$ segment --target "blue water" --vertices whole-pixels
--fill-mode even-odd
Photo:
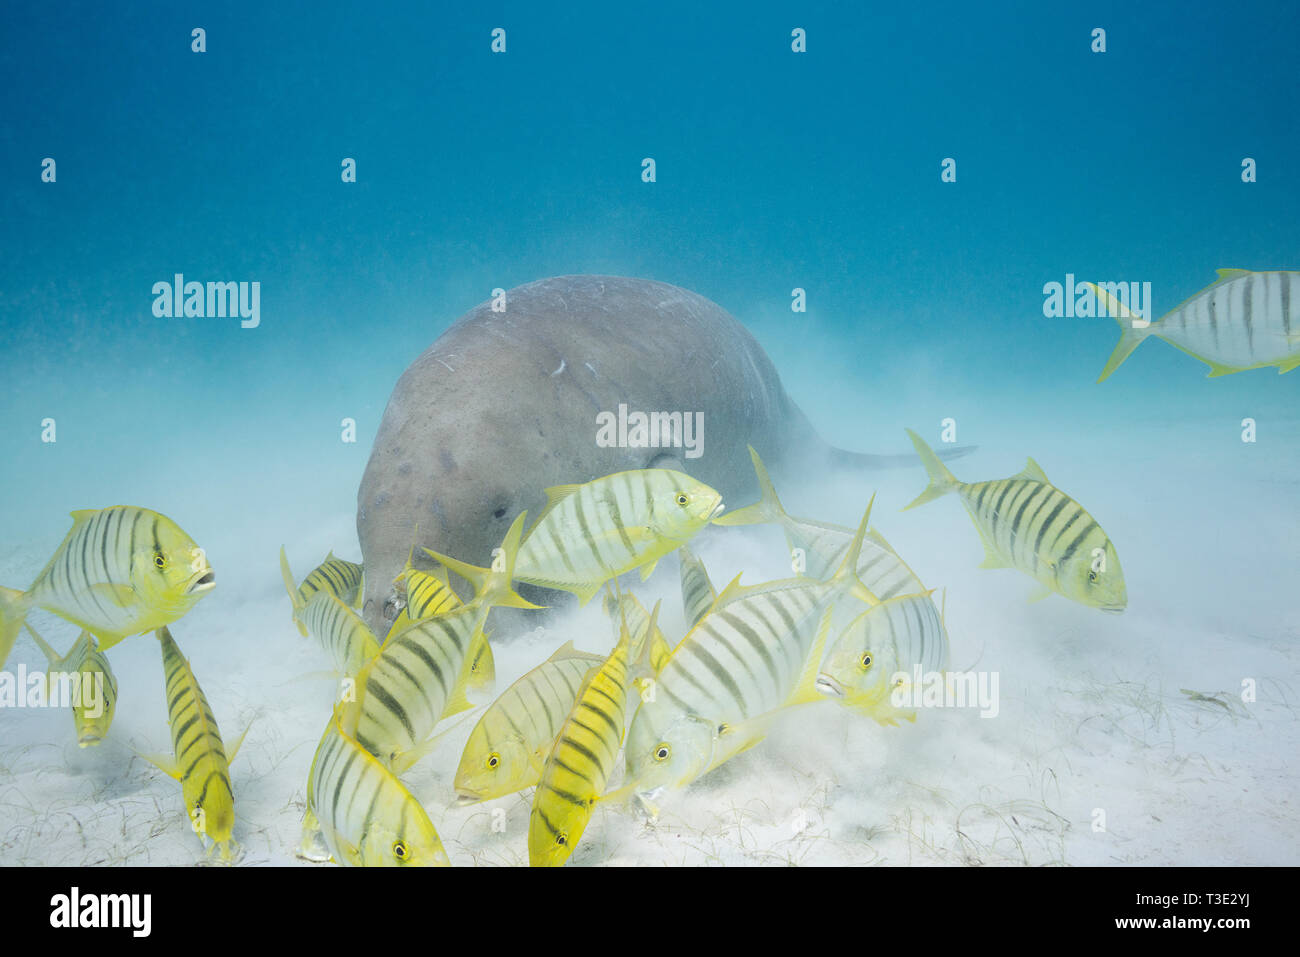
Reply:
[[[1286,633],[1272,612],[1295,559],[1300,377],[1262,369],[1207,382],[1204,365],[1156,340],[1146,344],[1104,385],[1094,382],[1118,338],[1113,320],[1043,317],[1044,283],[1077,278],[1151,282],[1156,317],[1213,281],[1215,268],[1300,269],[1300,74],[1295,65],[1296,5],[1288,3],[1023,4],[984,5],[656,4],[614,12],[602,4],[489,3],[481,13],[451,4],[26,4],[7,9],[0,37],[0,311],[6,382],[0,402],[1,563],[7,577],[29,578],[65,533],[68,510],[135,502],[167,512],[208,548],[230,601],[279,589],[273,551],[327,522],[334,548],[358,558],[349,525],[357,486],[391,387],[410,360],[490,291],[557,274],[606,273],[665,280],[708,296],[746,323],[772,355],[792,394],[829,440],[860,451],[905,452],[904,426],[934,434],[948,416],[981,454],[956,471],[967,480],[1008,475],[1034,454],[1057,482],[1076,494],[1135,555],[1130,575],[1188,616],[1232,622],[1246,588],[1260,628]],[[244,330],[237,319],[155,318],[151,286],[178,273],[189,279],[261,282],[260,326]],[[1235,595],[1186,552],[1208,540],[1229,553]],[[956,506],[937,515],[971,566],[980,552]],[[898,479],[897,506],[922,486],[915,474]],[[1258,421],[1257,444],[1240,442],[1242,418]],[[490,30],[507,29],[507,53],[492,54]],[[790,51],[792,28],[806,28],[808,53]],[[357,183],[340,182],[342,158],[356,158]],[[1092,28],[1107,29],[1107,52],[1090,52]],[[190,52],[194,26],[206,28],[207,53]],[[1241,182],[1242,158],[1257,160],[1258,182]],[[340,441],[342,418],[357,420],[357,442]],[[807,313],[790,311],[793,288],[807,290]],[[957,182],[940,182],[943,158],[956,159]],[[40,442],[45,417],[57,420],[57,443]],[[657,182],[641,182],[642,158],[656,160]],[[41,182],[43,158],[56,159],[57,182]],[[217,592],[194,614],[220,616]]]

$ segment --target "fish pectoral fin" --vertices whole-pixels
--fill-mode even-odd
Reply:
[[[100,583],[91,586],[90,591],[96,596],[121,608],[130,608],[137,602],[135,589],[130,586],[110,583]]]
[[[819,624],[819,629],[805,661],[801,674],[793,692],[785,705],[791,706],[825,700],[826,696],[817,689],[816,682],[825,653],[834,610],[828,608]]]
[[[1044,585],[1034,591],[1027,599],[1027,603],[1034,603],[1042,600],[1050,596],[1055,592],[1049,587]]]
[[[170,755],[159,753],[147,753],[136,751],[137,756],[153,764],[166,774],[176,780],[181,780],[181,772]]]
[[[646,581],[654,571],[658,563],[658,559],[657,558],[641,566],[640,571],[640,577],[642,582]]]

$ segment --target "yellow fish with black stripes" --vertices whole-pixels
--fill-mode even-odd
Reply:
[[[394,581],[403,599],[402,607],[389,629],[385,643],[412,622],[445,614],[464,606],[445,578],[445,568],[430,573],[414,567],[408,555],[407,564]],[[466,686],[469,691],[483,691],[491,688],[495,681],[495,663],[488,637],[484,634],[470,654]]]
[[[578,651],[570,640],[544,662],[526,673],[499,696],[486,710],[469,735],[454,778],[454,785],[460,805],[472,804],[517,792],[538,783],[541,779],[546,760],[586,678],[606,660],[605,656]]]
[[[0,664],[1,668],[30,610],[37,606],[75,623],[93,635],[102,651],[130,636],[150,631],[178,620],[215,586],[215,576],[204,552],[173,520],[152,510],[131,506],[115,506],[107,508],[72,512],[73,527],[26,592],[0,589]]]
[[[347,677],[355,677],[367,663],[380,653],[380,643],[358,614],[343,601],[329,591],[317,590],[303,605],[300,594],[290,593],[295,603],[294,620],[330,654],[337,673]]]
[[[1009,478],[975,483],[960,483],[916,433],[906,430],[930,476],[930,484],[906,509],[925,504],[951,492],[957,493],[976,526],[986,551],[982,568],[1015,568],[1036,579],[1042,587],[1030,600],[1038,600],[1054,592],[1079,603],[1115,614],[1124,610],[1127,602],[1125,582],[1116,548],[1094,518],[1076,501],[1052,485],[1039,465],[1030,457],[1024,470]]]
[[[636,680],[653,674],[649,659],[650,640],[635,641],[625,617],[621,619],[620,640],[605,662],[588,677],[556,739],[535,792],[529,826],[528,846],[530,866],[561,866],[567,861],[583,834],[597,802],[601,799],[622,747],[630,689]],[[657,631],[658,604],[648,619],[647,636]]]
[[[96,648],[94,638],[84,630],[67,654],[61,656],[27,623],[27,630],[49,662],[46,677],[50,685],[64,681],[71,682],[71,692],[73,719],[79,747],[84,748],[98,745],[108,733],[114,717],[117,694],[117,682],[106,655]]]
[[[361,746],[354,737],[357,707],[356,703],[338,703],[318,746],[308,775],[307,804],[301,855],[314,860],[312,848],[320,837],[335,863],[348,866],[450,866],[450,862],[441,841],[423,806],[414,798],[398,778]]]
[[[191,826],[200,839],[209,841],[208,856],[230,864],[239,856],[240,848],[232,836],[234,821],[234,798],[229,766],[237,754],[247,732],[241,735],[227,756],[215,717],[191,668],[166,626],[156,631],[161,649],[174,758],[163,755],[140,755],[180,782]]]
[[[511,576],[527,512],[518,515],[503,541],[501,570],[490,572],[474,602],[437,616],[414,621],[387,640],[380,652],[358,674],[356,684],[359,709],[354,738],[386,766],[399,774],[419,760],[434,743],[430,736],[437,722],[443,717],[473,707],[464,695],[469,676],[467,667],[480,643],[486,641],[484,626],[490,609],[496,606],[537,608],[511,589]]]
[[[362,565],[337,558],[332,551],[328,553],[326,559],[309,573],[299,585],[295,585],[283,545],[280,551],[280,561],[283,580],[295,611],[294,620],[304,638],[308,633],[304,624],[297,616],[297,611],[307,604],[315,594],[322,593],[330,594],[341,600],[346,606],[357,607],[364,590],[364,577]]]
[[[909,700],[901,695],[912,687],[917,667],[926,676],[945,672],[948,668],[949,641],[942,613],[936,609],[928,591],[916,594],[891,598],[869,608],[856,617],[831,644],[816,680],[816,689],[846,707],[869,716],[882,725],[896,725],[898,718],[915,721],[915,711],[898,705],[898,701]]]
[[[649,577],[660,558],[684,544],[723,510],[722,498],[716,490],[680,471],[649,468],[614,473],[581,485],[565,485],[545,489],[549,501],[521,545],[514,571],[516,581],[573,592],[584,606],[605,583],[629,571],[640,568],[642,581]],[[489,571],[427,550],[430,555],[478,587]]]
[[[1153,323],[1132,314],[1110,291],[1092,283],[1084,283],[1120,326],[1121,338],[1097,381],[1107,379],[1143,341],[1151,337],[1160,338],[1209,366],[1211,378],[1253,369],[1277,367],[1280,375],[1300,366],[1300,270],[1253,271],[1242,269],[1218,269],[1218,279]]]

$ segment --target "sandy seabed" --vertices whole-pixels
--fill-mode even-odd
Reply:
[[[766,741],[680,793],[662,796],[656,823],[619,806],[599,807],[571,861],[575,865],[829,864],[960,865],[1293,864],[1300,858],[1296,756],[1300,751],[1300,612],[1277,570],[1296,567],[1296,481],[1282,469],[1226,460],[1207,448],[1194,482],[1163,481],[1140,444],[1108,442],[1106,457],[1079,454],[1079,436],[1031,450],[1053,481],[1084,503],[1118,544],[1130,601],[1124,615],[1105,615],[1055,596],[1029,604],[1035,583],[1013,570],[978,570],[982,548],[967,516],[953,497],[900,515],[925,482],[918,468],[849,476],[781,490],[790,511],[853,524],[871,489],[878,491],[874,523],[927,584],[945,588],[952,669],[997,672],[1000,694],[995,718],[971,709],[924,709],[913,724],[885,728],[827,701],[785,713]],[[230,743],[251,721],[251,731],[232,769],[243,864],[296,865],[308,767],[330,711],[333,684],[312,675],[328,665],[324,653],[292,626],[275,558],[283,535],[299,578],[330,549],[357,560],[352,510],[310,520],[297,512],[208,525],[219,587],[174,628]],[[108,739],[96,749],[78,749],[66,710],[13,709],[0,713],[0,864],[191,864],[205,861],[199,841],[189,830],[178,785],[135,754],[169,747],[157,642],[141,635],[109,653],[119,681],[118,715]],[[465,809],[455,805],[451,779],[477,711],[447,721],[437,748],[403,777],[432,817],[454,865],[525,865],[531,790]],[[498,692],[569,640],[599,653],[613,646],[613,629],[595,603],[494,634]],[[751,583],[785,575],[786,546],[775,527],[707,528],[694,544],[719,588],[738,571]],[[667,558],[646,584],[625,580],[648,603],[664,598],[661,624],[672,639],[684,632],[676,562]],[[1007,441],[953,464],[958,477],[971,480],[1009,475],[1023,465],[1022,443]],[[52,525],[49,536],[0,554],[0,582],[30,582],[64,532]],[[77,629],[39,610],[31,622],[62,650]],[[6,667],[44,668],[40,652],[24,635]],[[1113,478],[1146,461],[1142,495]],[[1243,680],[1254,684],[1255,701],[1242,701]]]

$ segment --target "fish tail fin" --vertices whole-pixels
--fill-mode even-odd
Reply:
[[[530,602],[517,593],[512,587],[514,570],[527,512],[520,513],[512,524],[499,548],[495,550],[491,567],[483,568],[459,561],[427,548],[422,549],[430,556],[472,584],[476,593],[475,600],[486,606],[496,606],[529,609],[538,609],[543,607]]]
[[[1132,313],[1126,306],[1107,291],[1092,283],[1083,283],[1094,293],[1099,305],[1104,307],[1120,326],[1121,338],[1109,358],[1097,381],[1104,381],[1117,369],[1152,331],[1151,323]]]
[[[23,625],[34,640],[51,665],[57,664],[61,657],[57,653],[28,623],[24,621]]]
[[[878,604],[880,600],[863,583],[857,573],[862,546],[865,539],[875,496],[873,494],[854,536],[839,566],[830,579],[831,584],[843,586],[854,596],[870,605]]]
[[[760,490],[761,497],[758,503],[740,508],[733,512],[725,512],[713,520],[713,524],[728,526],[736,526],[774,522],[781,522],[788,516],[779,498],[765,466],[755,449],[750,445],[749,450]]]
[[[0,587],[0,667],[3,667],[22,627],[32,604],[31,600],[25,593],[12,589]]]
[[[280,566],[284,584],[293,608],[293,619],[303,637],[307,636],[307,628],[298,617],[305,606],[298,588],[294,581],[287,558],[285,548],[282,544],[280,552]]]
[[[930,478],[930,484],[918,497],[906,506],[904,510],[928,503],[956,489],[961,484],[926,442],[908,428],[907,433]]]

